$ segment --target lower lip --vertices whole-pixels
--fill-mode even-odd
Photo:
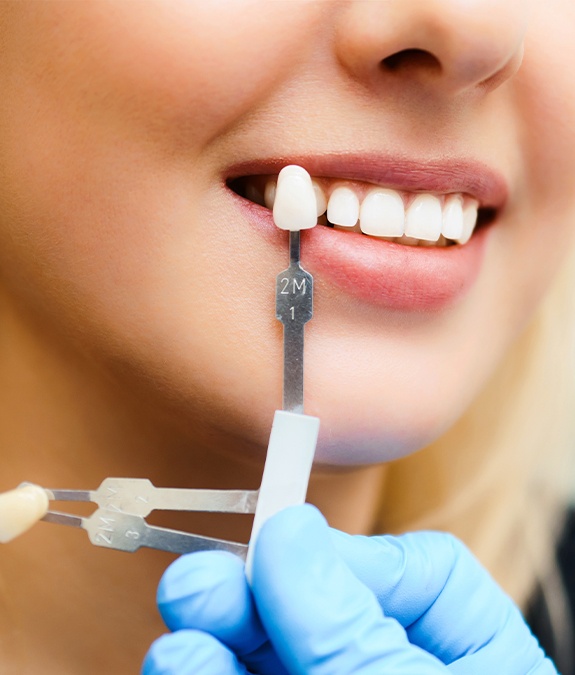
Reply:
[[[323,226],[302,231],[302,256],[305,261],[304,267],[315,276],[331,283],[345,294],[373,305],[400,311],[439,311],[452,305],[465,295],[477,278],[482,264],[489,227],[480,227],[466,245],[434,248],[405,246],[367,236],[354,232],[347,232]],[[232,193],[251,223],[273,237],[277,245],[287,246],[283,233],[274,225],[271,211]]]

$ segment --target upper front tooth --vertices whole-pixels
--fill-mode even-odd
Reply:
[[[477,221],[478,211],[478,202],[474,200],[470,200],[463,209],[463,229],[461,237],[456,241],[462,245],[468,242],[472,235]]]
[[[312,184],[316,198],[317,210],[316,212],[318,217],[322,215],[326,212],[327,206],[327,202],[324,191],[321,187],[316,181],[312,180]]]
[[[405,212],[403,200],[397,192],[387,189],[373,189],[366,196],[361,204],[360,215],[360,228],[362,232],[373,236],[388,237],[399,237],[403,235],[404,231]]]
[[[314,227],[317,223],[317,202],[310,175],[305,169],[296,165],[290,165],[283,168],[278,175],[276,192],[273,207],[273,219],[278,228],[286,230],[297,231]]]
[[[442,221],[442,210],[441,203],[438,197],[428,194],[419,194],[413,201],[407,210],[406,215],[405,234],[410,237],[432,241],[437,241],[441,235]]]
[[[327,213],[327,218],[330,223],[346,227],[351,227],[355,226],[358,220],[360,207],[358,198],[354,191],[346,187],[337,187],[331,194],[328,202]]]
[[[443,222],[441,231],[444,237],[456,241],[462,236],[463,230],[463,200],[461,195],[454,194],[446,197],[443,212]]]

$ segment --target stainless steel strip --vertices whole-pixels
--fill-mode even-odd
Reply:
[[[283,391],[283,409],[290,412],[303,413],[304,385],[304,325],[313,317],[313,277],[300,266],[300,232],[289,232],[289,240],[290,266],[276,277],[276,316],[282,323],[284,327],[284,368]]]
[[[133,552],[142,547],[151,548],[181,554],[203,550],[224,550],[235,554],[244,559],[247,554],[247,545],[149,525],[139,516],[99,509],[93,514],[84,520],[83,527],[87,530],[90,540],[94,545],[128,552]]]
[[[62,513],[49,510],[41,520],[45,522],[61,525],[83,528],[84,524],[84,518],[70,514]]]
[[[92,496],[92,500],[102,508],[145,517],[154,510],[201,511],[235,513],[255,513],[258,491],[240,490],[221,490],[170,488],[157,488],[148,479],[116,478],[106,478]]]

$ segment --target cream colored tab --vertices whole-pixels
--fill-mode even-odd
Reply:
[[[4,493],[0,495],[0,543],[6,543],[19,536],[28,530],[46,514],[49,502],[47,492],[42,488],[35,485],[26,485]]]

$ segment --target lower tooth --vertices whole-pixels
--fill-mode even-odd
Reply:
[[[420,240],[419,239],[403,235],[405,236],[402,237],[397,239],[397,243],[404,245],[411,246],[418,246],[420,242]]]
[[[335,224],[330,224],[332,228],[333,226],[333,229],[338,230],[349,232],[361,232],[358,225],[352,226],[354,227],[343,226]]]

